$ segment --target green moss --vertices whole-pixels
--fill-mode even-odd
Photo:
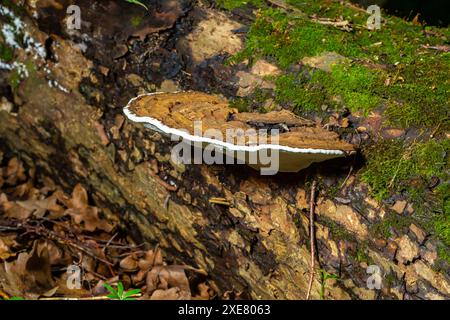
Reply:
[[[133,27],[137,27],[140,26],[143,20],[144,19],[140,16],[135,16],[131,18],[130,22]]]
[[[410,216],[403,216],[396,213],[388,212],[384,218],[373,226],[372,229],[373,234],[377,237],[390,238],[392,235],[392,229],[399,233],[405,233],[413,221],[413,218]]]
[[[14,57],[14,49],[2,43],[0,43],[0,60],[2,60],[4,62],[10,62]]]
[[[393,213],[388,213],[384,220],[373,226],[373,232],[379,236],[390,237],[392,228],[403,233],[415,218],[433,235],[440,240],[445,246],[450,247],[450,190],[448,170],[448,156],[450,149],[450,140],[437,141],[433,140],[407,145],[397,141],[384,140],[366,150],[366,156],[368,160],[367,166],[363,169],[362,180],[369,185],[373,196],[379,200],[386,198],[393,194],[403,193],[408,196],[408,200],[413,203],[415,209],[414,217],[406,217]],[[431,191],[428,187],[432,177],[437,178],[441,181],[440,185]]]
[[[349,232],[343,227],[339,225],[334,221],[330,219],[325,217],[320,217],[320,222],[324,225],[329,228],[332,239],[337,241],[338,240],[342,240],[354,242],[358,242],[356,238],[353,234]]]
[[[433,220],[433,225],[435,233],[442,242],[448,247],[450,247],[450,182],[446,181],[446,182],[442,184],[436,189],[435,193],[437,201],[437,205],[442,208],[442,211],[438,211],[435,215]],[[441,254],[446,258],[444,259],[450,263],[450,250],[440,250],[443,252],[448,254]]]
[[[384,276],[384,278],[386,282],[389,287],[392,287],[398,284],[399,280],[397,278],[395,274],[392,270],[389,270]]]
[[[423,45],[442,45],[448,30],[433,27],[427,29],[443,36],[430,36],[425,34],[422,27],[414,25],[399,18],[383,14],[387,19],[387,23],[379,30],[370,32],[365,26],[369,15],[330,0],[306,1],[291,0],[286,2],[301,10],[305,15],[285,12],[279,9],[270,8],[261,1],[234,1],[226,1],[225,8],[232,8],[250,3],[260,8],[255,20],[248,33],[245,49],[233,57],[230,61],[237,62],[247,59],[251,62],[258,58],[271,58],[286,72],[277,81],[277,102],[293,107],[299,112],[311,110],[320,111],[322,104],[336,108],[344,105],[353,111],[360,111],[366,115],[377,106],[384,105],[388,106],[386,113],[391,123],[405,127],[413,126],[433,128],[439,125],[442,131],[448,129],[447,111],[449,107],[450,83],[448,76],[450,72],[450,54],[440,53],[424,49]],[[361,66],[339,66],[330,75],[316,74],[309,80],[290,71],[291,65],[298,65],[304,57],[316,56],[325,52],[335,52],[349,58],[364,61],[373,66],[369,69]],[[309,17],[313,14],[323,18],[343,17],[354,25],[354,32],[344,32],[335,27],[323,25],[314,21]],[[384,84],[388,77],[392,80],[390,84]]]
[[[13,90],[17,89],[22,80],[21,76],[18,70],[14,70],[10,73],[9,78],[9,84]]]
[[[248,95],[244,97],[237,97],[230,101],[230,107],[238,109],[241,112],[245,112],[257,110],[259,112],[264,113],[270,111],[270,105],[268,110],[264,108],[265,103],[271,99],[273,95],[272,90],[257,88],[252,92]]]
[[[450,105],[450,80],[448,76],[450,72],[449,62],[441,57],[427,57],[426,59],[422,59],[400,69],[403,80],[390,86],[386,91],[390,102],[386,113],[391,123],[400,125],[405,128],[410,126],[421,127],[433,127],[440,126],[442,130],[449,130],[448,112]]]
[[[449,140],[438,141],[432,140],[425,142],[406,145],[400,141],[392,140],[382,140],[363,151],[367,159],[367,165],[363,170],[361,179],[369,185],[373,196],[379,201],[394,193],[398,193],[405,190],[414,198],[418,198],[423,192],[426,182],[433,176],[437,176],[445,179],[446,174],[444,168],[448,167],[447,161],[450,144]],[[411,183],[413,180],[417,182],[413,186]],[[424,180],[420,184],[420,179]]]
[[[280,76],[276,81],[277,102],[282,104],[291,106],[299,111],[304,110],[313,110],[320,111],[322,105],[337,108],[347,107],[354,112],[360,110],[365,114],[380,105],[381,100],[376,94],[376,86],[380,80],[378,75],[367,68],[355,65],[346,65],[340,64],[332,67],[332,71],[330,73],[319,70],[310,71],[309,74],[301,73],[296,75],[290,74]]]
[[[443,264],[446,264],[447,266],[443,268],[439,268],[438,266],[438,271],[443,271],[444,273],[448,272],[448,264],[449,266],[450,264],[450,250],[449,246],[439,245],[441,246],[438,246],[437,254],[438,252],[438,257],[441,261],[438,262],[443,262]],[[442,264],[441,263],[437,263],[440,264]]]
[[[287,75],[283,75],[277,78],[276,83],[276,102],[280,104],[290,106],[296,111],[300,112],[304,110],[311,110],[320,111],[320,106],[326,103],[326,96],[323,91],[323,86],[314,81],[308,82],[308,80],[304,78],[302,74],[296,75],[289,74]]]
[[[368,251],[368,245],[365,241],[364,243],[360,243],[357,248],[357,250],[354,257],[357,262],[362,263],[360,262],[364,262],[369,265],[370,265],[374,264],[374,260],[369,256]]]
[[[219,0],[218,3],[221,6],[225,9],[230,10],[247,5],[249,4],[258,7],[264,5],[265,1],[261,0],[245,0],[247,1],[241,0]]]

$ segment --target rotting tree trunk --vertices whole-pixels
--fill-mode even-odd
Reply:
[[[107,217],[137,240],[146,242],[150,246],[158,244],[168,257],[192,266],[206,270],[217,291],[222,294],[227,291],[242,292],[242,296],[257,299],[304,299],[307,293],[310,262],[308,209],[309,205],[309,183],[315,175],[332,184],[347,176],[350,166],[343,161],[330,163],[328,167],[316,167],[297,174],[262,177],[255,171],[244,166],[208,166],[204,165],[178,166],[171,164],[169,142],[138,125],[125,121],[121,113],[121,107],[133,94],[124,92],[113,111],[103,110],[80,93],[84,80],[95,77],[93,69],[98,68],[67,40],[53,36],[58,45],[53,47],[58,64],[44,59],[33,60],[36,67],[12,92],[13,112],[0,111],[0,142],[19,154],[24,161],[33,162],[43,174],[51,177],[69,190],[79,181],[88,188],[94,199],[99,205],[108,207]],[[325,299],[373,299],[382,297],[400,299],[404,296],[404,276],[409,267],[396,264],[389,250],[377,248],[369,231],[370,226],[383,211],[373,199],[356,197],[351,200],[357,205],[335,203],[320,192],[317,199],[316,213],[317,265],[328,272],[338,274],[341,281],[329,280],[325,285]],[[366,265],[354,257],[364,243],[365,254],[394,279],[380,291],[371,290],[366,287]],[[422,272],[426,281],[443,297],[450,294],[449,283],[438,274]],[[31,20],[24,19],[30,27],[28,31],[39,43],[45,43],[49,36],[35,28]],[[322,285],[319,269],[317,268],[310,297],[317,299]],[[31,58],[20,48],[16,52],[19,61],[26,63]],[[209,200],[214,197],[225,198],[229,206],[213,204]],[[335,237],[331,229],[337,224],[346,237]],[[341,188],[345,189],[354,188],[354,179],[349,178]],[[60,84],[49,86],[49,78]],[[44,70],[45,65],[52,71],[50,75]],[[417,265],[416,273],[421,273]]]

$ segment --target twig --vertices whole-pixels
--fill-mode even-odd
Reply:
[[[422,48],[435,50],[437,51],[450,52],[450,46],[446,45],[439,45],[435,46],[425,45],[421,45]]]
[[[349,178],[353,170],[353,166],[351,166],[348,174],[345,179],[340,186],[340,188],[341,190]]]
[[[114,239],[115,239],[118,234],[119,233],[115,233],[108,241],[105,246],[104,246],[102,250],[103,252],[104,253],[105,253],[107,249],[111,244]]]
[[[24,229],[25,233],[23,234],[32,233],[48,238],[73,247],[102,262],[110,266],[114,265],[110,261],[106,260],[79,244],[75,242],[75,240],[62,236],[44,227],[31,225],[30,222],[26,222],[0,221],[0,228],[7,227],[15,227],[18,229]]]
[[[209,203],[214,204],[218,204],[226,206],[231,206],[231,203],[227,201],[228,200],[224,198],[220,198],[214,197],[209,199]]]
[[[290,11],[294,13],[302,16],[306,16],[306,14],[304,12],[297,8],[293,6],[286,3],[286,1],[280,0],[267,0],[268,3],[273,6],[281,9],[285,11]]]
[[[316,181],[315,179],[312,183],[311,189],[310,204],[310,215],[309,219],[310,231],[310,243],[311,259],[310,276],[306,298],[306,300],[309,300],[312,287],[313,279],[314,279],[315,259],[315,249],[314,242],[315,238],[314,231],[314,221],[315,201],[315,197]]]
[[[0,290],[0,298],[4,299],[5,300],[9,300],[10,298],[8,295]]]

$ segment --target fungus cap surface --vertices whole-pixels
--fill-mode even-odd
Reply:
[[[125,114],[131,121],[143,123],[147,127],[169,136],[175,135],[191,142],[200,142],[204,145],[212,144],[219,148],[230,151],[241,151],[249,154],[264,150],[275,150],[279,152],[280,162],[280,171],[295,172],[307,167],[312,163],[345,156],[354,152],[353,146],[339,139],[338,135],[322,128],[311,121],[303,119],[286,110],[271,112],[265,114],[251,113],[239,113],[236,109],[230,108],[227,100],[218,96],[199,92],[179,92],[177,93],[153,93],[141,95],[132,99],[124,109]],[[246,134],[244,139],[236,139],[231,143],[223,138],[210,137],[196,134],[195,122],[201,121],[203,132],[213,129],[222,133],[222,137],[226,137],[229,130],[242,130],[246,132],[255,132],[256,138]],[[259,130],[265,130],[268,139],[268,143],[258,143],[261,134]],[[269,140],[274,129],[278,130],[276,144]],[[251,166],[259,168],[258,164]]]

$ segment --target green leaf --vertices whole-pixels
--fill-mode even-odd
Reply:
[[[130,297],[141,293],[141,290],[139,289],[132,289],[134,290],[130,290],[126,292],[125,291],[124,297],[125,299]]]
[[[107,295],[108,298],[113,299],[118,299],[120,298],[116,295],[118,294],[111,294]]]
[[[102,285],[112,294],[117,296],[117,291],[110,285],[105,283],[105,284]]]
[[[148,11],[149,11],[148,7],[143,3],[141,1],[135,0],[127,0],[125,1],[130,3],[139,5],[146,9]]]
[[[117,287],[118,288],[117,291],[117,295],[119,298],[120,299],[124,298],[123,297],[124,289],[122,282],[118,282]]]

